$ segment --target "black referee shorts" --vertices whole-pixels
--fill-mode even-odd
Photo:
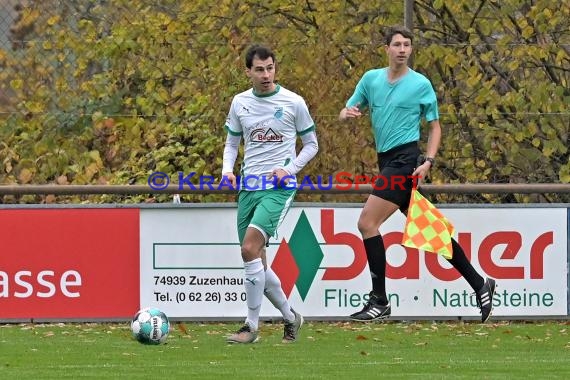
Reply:
[[[378,161],[380,174],[375,182],[371,194],[396,204],[402,212],[406,213],[409,203],[412,189],[415,183],[417,186],[417,179],[411,176],[417,166],[417,161],[420,154],[420,150],[417,142],[411,142],[391,149],[386,152],[378,153]]]

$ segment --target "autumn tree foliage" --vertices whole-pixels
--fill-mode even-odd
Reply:
[[[305,97],[317,124],[321,152],[301,174],[326,176],[343,171],[371,175],[378,169],[368,119],[340,125],[336,117],[365,70],[386,65],[383,35],[386,26],[403,23],[403,1],[361,2],[331,0],[293,1],[113,0],[42,1],[30,0],[21,3],[12,28],[12,44],[0,47],[0,123],[0,184],[143,184],[154,170],[169,173],[175,181],[178,172],[219,176],[225,135],[223,126],[232,96],[250,86],[244,74],[243,52],[251,43],[260,42],[272,46],[278,55],[278,82]],[[570,6],[567,2],[505,0],[501,1],[437,0],[414,2],[414,68],[430,77],[439,96],[444,138],[432,180],[436,183],[503,183],[570,182],[569,142],[570,116]],[[564,202],[564,194],[537,197],[506,195],[460,197],[440,194],[439,200],[499,202]],[[304,195],[299,199],[319,201],[360,200],[357,196]],[[141,197],[92,196],[87,201],[141,201]],[[186,201],[227,200],[223,195],[185,196]],[[0,202],[34,202],[47,200],[31,196],[18,199],[6,197]],[[167,196],[154,196],[156,200],[167,200]],[[64,199],[78,202],[78,196]]]

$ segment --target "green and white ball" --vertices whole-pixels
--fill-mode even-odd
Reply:
[[[141,343],[157,345],[165,342],[170,332],[170,327],[168,318],[164,312],[156,308],[144,308],[136,313],[131,323],[131,330],[135,339]]]

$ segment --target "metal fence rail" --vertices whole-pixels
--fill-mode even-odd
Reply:
[[[193,188],[186,186],[170,185],[162,190],[153,189],[146,185],[8,185],[0,186],[0,195],[90,195],[101,194],[124,195],[157,194],[209,194],[213,193],[224,194],[231,194],[237,192],[235,190],[219,186],[219,184],[211,184],[211,186],[204,186]],[[570,184],[552,184],[538,183],[536,184],[445,184],[441,185],[427,184],[421,186],[421,191],[430,194],[544,194],[549,193],[566,194],[570,193]],[[319,187],[302,187],[297,190],[301,193],[326,194],[366,194],[372,192],[372,185],[352,185],[349,189],[347,184],[323,184]]]

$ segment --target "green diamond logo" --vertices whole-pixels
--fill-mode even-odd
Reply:
[[[304,300],[318,271],[320,265],[324,257],[323,253],[306,215],[303,210],[288,242],[290,250],[299,270],[299,275],[296,282],[297,288],[302,299]]]

